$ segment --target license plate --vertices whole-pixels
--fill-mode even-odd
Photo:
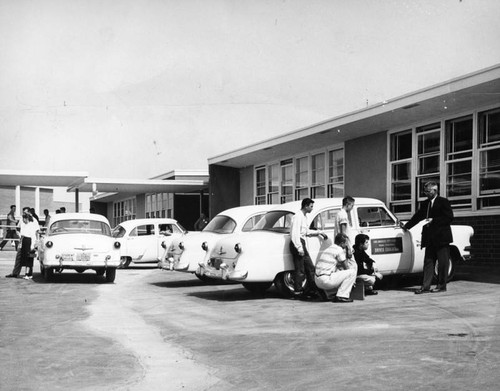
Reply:
[[[222,259],[220,258],[211,258],[209,264],[211,266],[217,270],[220,270],[220,266],[222,263]]]
[[[73,261],[73,254],[62,254],[61,257],[63,261]]]
[[[80,253],[82,254],[77,254],[77,261],[85,262],[89,262],[91,254],[89,253]]]

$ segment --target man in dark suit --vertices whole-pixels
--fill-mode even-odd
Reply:
[[[450,249],[449,245],[453,240],[452,233],[450,225],[453,219],[453,211],[449,202],[447,199],[438,195],[438,184],[435,182],[427,182],[424,187],[424,192],[428,199],[423,201],[419,209],[415,214],[402,228],[406,230],[410,229],[421,221],[426,219],[427,223],[422,228],[421,248],[425,248],[424,267],[424,273],[422,287],[415,292],[415,294],[420,294],[432,292],[445,292],[448,276]],[[438,282],[436,288],[431,291],[430,287],[433,278],[436,258],[438,262]]]

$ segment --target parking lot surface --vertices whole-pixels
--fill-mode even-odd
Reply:
[[[110,285],[90,271],[80,274],[70,271],[57,275],[53,282],[44,283],[36,265],[34,281],[3,278],[13,267],[14,250],[0,252],[0,390],[343,390],[498,390],[500,352],[499,291],[500,275],[496,270],[477,272],[469,268],[460,269],[446,293],[414,295],[413,290],[419,285],[419,278],[402,278],[374,296],[349,304],[295,301],[279,298],[274,288],[260,296],[249,293],[238,284],[205,285],[193,275],[159,270],[153,267],[135,267],[118,271],[115,283]]]

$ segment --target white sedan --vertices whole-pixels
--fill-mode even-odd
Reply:
[[[208,256],[215,242],[220,238],[231,234],[250,231],[266,212],[271,209],[274,205],[253,205],[227,209],[215,216],[201,232],[190,232],[182,237],[174,239],[171,244],[167,249],[166,256],[161,259],[158,265],[160,269],[169,270],[174,270],[184,272],[194,273],[202,280],[207,280],[197,272],[200,264],[204,264],[208,260]]]
[[[200,273],[207,277],[241,282],[249,291],[263,291],[269,288],[274,282],[281,295],[288,297],[293,293],[293,258],[289,249],[291,220],[293,215],[300,211],[300,200],[277,206],[263,217],[252,231],[223,237],[214,246],[207,264]],[[350,241],[354,244],[354,237],[359,233],[364,233],[370,237],[369,255],[376,261],[376,265],[381,275],[418,273],[423,271],[424,250],[420,246],[420,233],[423,222],[406,232],[401,228],[397,219],[386,207],[384,203],[376,199],[364,198],[356,198],[355,205],[351,213],[352,226],[350,232]],[[308,215],[311,229],[319,229],[328,235],[327,240],[317,236],[307,237],[307,246],[314,264],[321,253],[332,244],[335,234],[335,217],[342,205],[342,198],[315,199],[313,211]],[[452,225],[454,242],[450,246],[450,264],[449,277],[453,275],[455,262],[470,258],[470,240],[473,235],[473,227]]]
[[[80,273],[88,269],[94,269],[99,276],[105,275],[106,281],[111,282],[115,281],[116,269],[120,263],[120,244],[111,235],[111,230],[108,220],[103,216],[97,214],[83,213],[61,213],[52,217],[47,231],[43,234],[38,247],[38,257],[43,277],[47,280],[52,279],[54,271],[61,272],[65,269],[73,269]]]
[[[157,263],[160,259],[164,252],[164,248],[169,246],[172,240],[182,236],[186,231],[175,219],[167,218],[143,218],[124,221],[115,227],[112,232],[113,237],[121,243],[121,268],[128,268],[131,263]]]

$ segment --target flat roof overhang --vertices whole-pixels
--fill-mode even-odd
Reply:
[[[200,191],[208,189],[208,175],[206,180],[196,179],[198,180],[146,180],[138,179],[134,180],[124,179],[96,178],[86,177],[80,182],[68,188],[68,192],[76,191],[91,192],[95,195],[91,199],[92,201],[109,202],[134,196],[138,194],[151,193],[187,193]]]
[[[431,123],[444,117],[458,115],[468,110],[472,107],[485,107],[500,103],[500,64],[489,68],[402,96],[307,127],[208,159],[209,165],[218,165],[239,168],[258,165],[271,161],[293,155],[322,148],[326,145],[332,145],[376,133],[399,128],[410,127],[417,123],[426,122]]]
[[[69,187],[81,181],[89,175],[85,172],[61,172],[53,171],[49,172],[39,171],[2,170],[0,171],[0,186],[11,186],[48,187]]]

